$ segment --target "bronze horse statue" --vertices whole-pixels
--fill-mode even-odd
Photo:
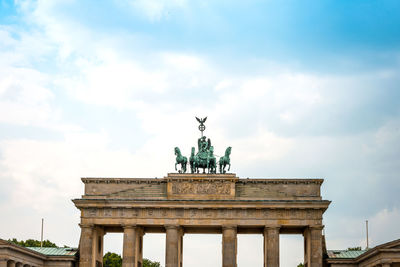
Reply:
[[[225,152],[225,154],[224,156],[220,158],[219,163],[219,170],[221,174],[224,173],[226,173],[225,168],[228,164],[229,165],[228,170],[229,171],[231,166],[230,161],[231,147],[228,147]]]
[[[186,173],[187,165],[187,159],[184,155],[183,157],[180,150],[178,147],[175,147],[175,155],[177,156],[176,158],[175,169],[177,172],[177,165],[180,164],[181,164],[181,170],[179,170],[179,173]]]
[[[215,174],[217,169],[217,163],[216,158],[213,153],[214,152],[214,148],[215,147],[211,146],[209,151],[208,162],[208,173],[213,174]]]
[[[195,165],[195,147],[192,147],[191,150],[191,155],[189,159],[190,166],[191,170],[191,173],[195,173],[196,172]]]

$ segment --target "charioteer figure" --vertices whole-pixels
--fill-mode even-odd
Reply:
[[[199,173],[199,169],[203,168],[203,173],[206,173],[206,169],[209,174],[216,174],[217,168],[217,164],[219,164],[219,169],[220,173],[226,173],[225,169],[229,164],[228,170],[229,172],[231,166],[230,159],[231,147],[228,147],[225,152],[225,155],[217,161],[214,155],[214,148],[211,144],[211,139],[203,135],[203,133],[206,128],[204,124],[208,117],[202,118],[196,117],[196,120],[200,123],[199,128],[201,132],[201,136],[198,140],[198,151],[196,155],[194,146],[191,150],[191,155],[189,161],[191,173]],[[182,155],[178,147],[175,148],[175,154],[177,155],[175,167],[177,171],[177,165],[181,164],[181,168],[178,173],[186,173],[187,158]]]

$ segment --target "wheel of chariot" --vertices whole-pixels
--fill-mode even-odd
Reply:
[[[204,131],[206,127],[204,126],[206,125],[199,125],[199,129],[200,131]]]

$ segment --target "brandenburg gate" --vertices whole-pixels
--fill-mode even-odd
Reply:
[[[323,214],[331,202],[321,198],[320,189],[323,179],[241,179],[234,174],[225,172],[225,166],[220,166],[220,174],[207,163],[208,173],[198,173],[198,168],[203,168],[201,164],[201,152],[207,151],[208,161],[213,151],[210,142],[202,144],[203,136],[199,140],[199,152],[192,160],[193,152],[189,161],[192,173],[186,173],[183,164],[180,173],[171,173],[162,178],[81,178],[86,188],[82,198],[72,200],[81,213],[81,233],[79,249],[79,267],[93,267],[102,266],[103,250],[103,236],[109,232],[123,232],[123,267],[142,267],[143,235],[147,233],[166,233],[165,257],[166,267],[183,267],[183,234],[188,233],[205,233],[222,234],[222,267],[237,267],[237,234],[263,234],[264,267],[279,267],[279,234],[302,234],[304,238],[304,264],[308,267],[322,267],[323,257],[323,245],[322,222]],[[220,158],[219,163],[229,163],[229,154],[228,160]]]

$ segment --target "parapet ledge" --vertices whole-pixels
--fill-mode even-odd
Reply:
[[[324,179],[318,178],[241,178],[239,179],[238,179],[237,183],[246,184],[258,183],[265,184],[314,184],[321,185],[324,181]]]
[[[82,177],[81,179],[84,184],[148,184],[153,183],[157,184],[167,182],[162,178],[107,178],[103,177],[103,178],[99,177],[95,178],[91,177]]]
[[[168,174],[164,179],[168,181],[177,181],[181,180],[190,181],[198,181],[196,182],[203,181],[211,182],[214,181],[221,181],[221,180],[233,182],[236,182],[240,179],[234,173],[220,174],[212,174],[204,173],[206,174],[198,173],[193,174],[189,173],[168,173]]]

